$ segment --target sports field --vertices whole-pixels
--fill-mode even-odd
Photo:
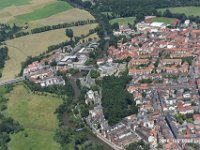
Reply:
[[[25,61],[28,55],[29,56],[37,56],[42,53],[46,51],[48,47],[49,46],[63,42],[70,39],[65,35],[65,29],[57,29],[59,30],[54,30],[42,33],[30,35],[23,37],[17,38],[12,40],[6,41],[7,46],[9,49],[8,53],[9,57],[9,61],[6,61],[5,66],[2,73],[2,78],[0,79],[4,81],[15,78],[16,75],[18,75],[21,69],[21,63]],[[81,34],[85,34],[89,33],[89,30],[94,28],[98,25],[96,24],[92,24],[90,25],[86,25],[78,27],[72,27],[73,31],[74,31],[74,36],[81,36]]]
[[[62,1],[58,1],[56,2],[55,2],[51,4],[49,4],[41,8],[39,8],[35,10],[32,12],[25,14],[17,16],[14,17],[17,19],[22,20],[26,22],[28,22],[40,19],[47,18],[51,16],[61,12],[66,11],[73,8],[69,3]]]
[[[119,23],[119,25],[126,25],[130,23],[130,24],[134,24],[133,23],[135,19],[135,17],[126,17],[124,18],[118,18],[110,20],[111,25],[112,24],[117,23]]]
[[[168,24],[173,24],[171,23],[176,22],[176,19],[174,18],[170,18],[160,17],[156,17],[158,18],[154,18],[153,17],[152,22],[162,22]]]
[[[11,136],[11,140],[8,145],[9,149],[12,150],[48,150],[56,150],[60,149],[60,146],[54,141],[53,137],[55,133],[55,131],[58,126],[58,121],[56,115],[54,113],[56,109],[62,102],[62,100],[51,96],[50,95],[46,96],[43,96],[30,93],[24,86],[25,85],[19,85],[15,86],[13,91],[6,96],[10,99],[9,100],[7,105],[7,109],[4,114],[13,118],[18,121],[23,126],[25,130],[20,132],[16,134],[12,134]]]
[[[163,12],[164,11],[167,9],[168,9],[173,13],[184,13],[188,16],[192,16],[192,15],[196,16],[200,16],[200,7],[188,6],[190,7],[171,7],[162,9],[158,9],[158,10]]]

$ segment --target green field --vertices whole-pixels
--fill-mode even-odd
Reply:
[[[7,96],[9,100],[7,106],[7,110],[5,111],[5,115],[13,118],[18,121],[24,127],[24,131],[22,131],[16,134],[12,134],[11,136],[11,140],[8,145],[9,149],[12,150],[56,150],[60,149],[60,146],[54,141],[53,137],[55,133],[55,131],[58,126],[58,122],[55,112],[56,108],[60,105],[62,101],[60,99],[53,97],[49,95],[47,96],[43,96],[30,93],[31,92],[27,90],[24,85],[19,85],[15,86],[13,91],[7,95]]]
[[[184,13],[188,16],[194,15],[195,16],[200,16],[200,7],[188,6],[190,7],[172,7],[161,9],[157,9],[162,12],[166,10],[167,9],[168,9],[173,13]]]
[[[111,25],[112,24],[117,23],[119,23],[119,25],[126,25],[130,23],[130,24],[134,24],[133,23],[135,19],[135,17],[126,17],[124,18],[117,18],[110,20]]]
[[[16,16],[15,18],[20,20],[25,21],[27,22],[36,20],[41,19],[43,19],[49,17],[58,13],[63,12],[65,11],[74,8],[68,3],[63,1],[59,1],[51,4],[49,4],[41,8],[39,8],[35,10],[32,12],[25,14]]]
[[[170,24],[176,21],[176,19],[174,18],[170,18],[160,17],[156,17],[158,18],[154,18],[153,17],[152,22],[162,22],[168,24]]]
[[[0,0],[0,9],[2,9],[13,5],[17,6],[25,4],[27,4],[32,0]]]

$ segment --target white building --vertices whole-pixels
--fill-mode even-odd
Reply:
[[[166,28],[166,24],[161,22],[152,22],[150,25],[151,27],[156,28]]]
[[[47,87],[53,85],[65,85],[65,82],[63,78],[62,77],[54,76],[56,77],[52,77],[46,78],[42,80],[41,81],[40,83],[41,87]]]

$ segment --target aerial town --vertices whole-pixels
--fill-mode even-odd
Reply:
[[[200,0],[0,0],[0,150],[136,150],[200,150]]]
[[[119,76],[121,72],[125,71],[127,66],[128,74],[132,77],[132,81],[127,86],[127,91],[132,94],[135,102],[139,109],[137,115],[133,114],[124,118],[120,123],[110,127],[104,116],[101,100],[102,97],[101,90],[97,91],[89,90],[85,96],[85,102],[88,106],[91,102],[95,106],[89,112],[89,116],[85,118],[87,124],[97,136],[115,149],[123,149],[130,144],[141,139],[150,144],[151,148],[155,149],[162,145],[161,149],[170,150],[172,149],[177,150],[182,149],[187,146],[187,143],[198,143],[200,135],[200,117],[199,108],[200,73],[200,59],[199,55],[200,51],[200,30],[193,29],[188,19],[180,28],[169,29],[166,24],[158,22],[149,23],[141,22],[137,24],[137,31],[130,31],[130,29],[124,29],[124,26],[120,27],[118,31],[114,31],[116,36],[120,33],[125,35],[134,32],[138,33],[124,44],[120,39],[116,46],[110,46],[107,52],[107,57],[96,60],[97,69],[100,73],[100,78],[111,75]],[[86,70],[89,72],[95,67],[84,65],[89,57],[89,52],[97,48],[99,44],[95,41],[93,41],[75,50],[69,46],[58,50],[48,57],[40,61],[33,62],[25,68],[23,74],[27,79],[44,87],[51,85],[65,85],[65,82],[61,76],[57,76],[57,71],[66,71],[72,69]],[[90,88],[95,82],[88,73],[86,78],[81,80],[81,84]],[[129,63],[117,63],[116,60],[122,60],[130,58]],[[155,16],[147,16],[148,19]]]

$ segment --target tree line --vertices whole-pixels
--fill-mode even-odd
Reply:
[[[31,30],[31,33],[34,34],[48,31],[53,30],[59,29],[72,27],[75,26],[79,26],[83,25],[96,23],[96,21],[94,20],[81,20],[83,21],[79,21],[70,23],[65,23],[56,25],[46,26],[35,28]]]
[[[54,45],[49,46],[47,52],[48,53],[52,51],[57,49],[62,48],[69,45],[73,47],[82,39],[83,39],[91,35],[91,34],[95,34],[93,33],[98,32],[98,28],[94,28],[96,29],[90,29],[88,34],[84,35],[79,36],[81,37],[75,36],[73,34],[73,30],[67,29],[66,30],[66,34],[71,40],[69,41],[62,42]],[[72,37],[74,37],[74,41],[73,39],[72,41]]]
[[[22,27],[16,26],[18,25],[13,24],[13,26],[5,24],[0,24],[0,42],[2,42],[6,40],[20,37],[25,36],[30,34],[34,34],[48,31],[53,30],[59,29],[72,27],[75,26],[79,26],[83,25],[96,23],[96,21],[91,19],[92,20],[82,20],[70,23],[66,23],[54,25],[48,26],[44,26],[32,29],[31,32],[31,33],[24,31],[22,31]]]
[[[4,69],[3,68],[5,64],[5,62],[8,58],[8,48],[7,47],[4,47],[0,48],[0,69]],[[2,75],[2,74],[0,71],[0,79]]]

